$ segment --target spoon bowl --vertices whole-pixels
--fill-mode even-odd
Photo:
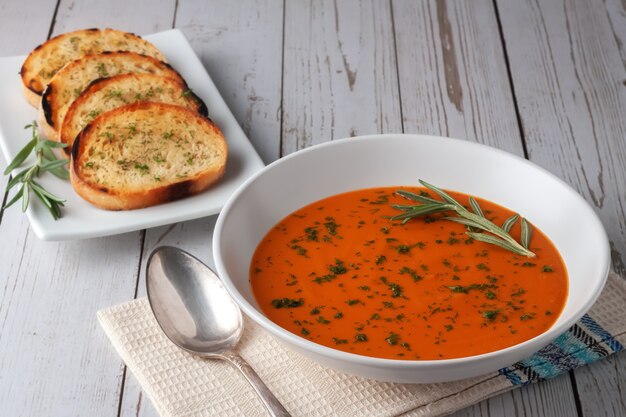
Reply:
[[[228,293],[215,273],[192,255],[172,247],[162,247],[152,253],[148,261],[147,278],[147,290],[149,302],[157,321],[168,338],[184,350],[203,356],[212,356],[223,353],[235,347],[242,335],[243,325],[241,312]]]
[[[167,337],[175,344],[190,353],[204,357],[226,360],[238,369],[252,386],[271,415],[277,417],[289,417],[290,415],[250,366],[235,350],[243,331],[243,322],[241,312],[215,273],[195,257],[177,248],[164,246],[154,250],[149,258],[146,273],[147,292],[150,306],[159,325]]]

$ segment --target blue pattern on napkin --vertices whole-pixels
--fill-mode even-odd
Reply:
[[[504,375],[513,385],[526,385],[541,380],[553,377],[586,364],[597,360],[624,349],[624,346],[587,314],[565,333],[560,336],[552,343],[535,353],[531,357],[499,370],[500,375]]]

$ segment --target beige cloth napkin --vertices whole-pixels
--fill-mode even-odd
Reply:
[[[250,320],[245,319],[245,331],[239,346],[239,352],[252,366],[293,416],[369,416],[373,417],[394,416],[412,417],[444,415],[474,404],[482,400],[517,387],[501,372],[461,381],[435,384],[398,384],[381,382],[348,375],[320,365],[292,352]],[[98,318],[108,337],[153,402],[162,417],[221,416],[267,416],[266,412],[249,385],[230,364],[217,360],[204,360],[180,350],[163,335],[151,312],[147,300],[143,298],[99,311]],[[593,325],[600,324],[603,331],[613,334],[608,347],[603,339],[593,348],[605,349],[609,354],[626,344],[626,282],[611,272],[606,288],[588,315],[593,318]]]

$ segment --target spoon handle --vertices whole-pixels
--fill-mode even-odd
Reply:
[[[261,379],[251,366],[238,354],[232,351],[223,353],[223,357],[236,367],[245,377],[259,396],[265,406],[272,417],[291,417],[291,415],[283,406]]]

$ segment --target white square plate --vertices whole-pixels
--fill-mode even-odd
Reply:
[[[31,202],[26,214],[35,233],[41,240],[69,240],[111,235],[198,218],[219,213],[225,202],[235,189],[250,176],[265,166],[224,101],[199,59],[182,33],[177,30],[170,30],[144,37],[162,51],[168,61],[183,77],[191,88],[207,105],[210,117],[221,129],[227,141],[229,152],[225,176],[216,184],[205,192],[176,201],[143,209],[124,211],[107,211],[96,208],[78,196],[73,190],[69,181],[63,181],[51,175],[43,175],[39,180],[44,187],[54,194],[66,199],[62,218],[55,221],[47,210],[37,201]],[[25,56],[0,58],[0,146],[6,159],[9,163],[30,138],[30,133],[22,128],[37,118],[37,110],[29,105],[23,95],[19,73]],[[19,202],[9,210],[19,210]]]

